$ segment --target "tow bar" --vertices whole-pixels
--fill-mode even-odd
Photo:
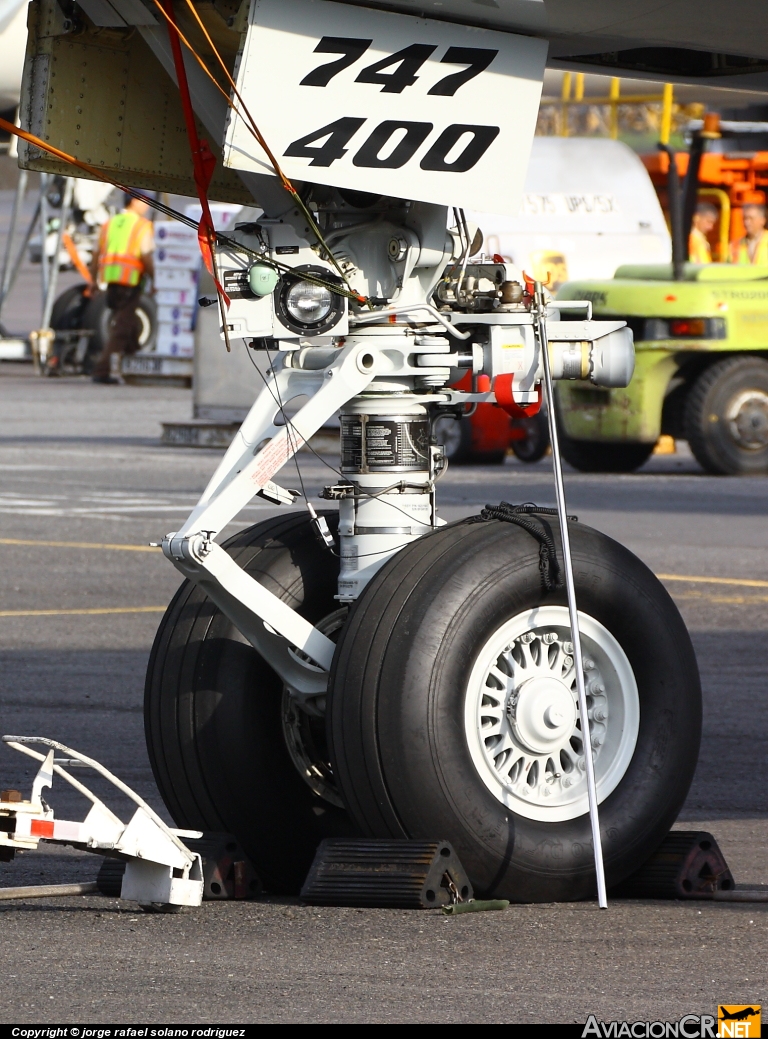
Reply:
[[[17,850],[36,850],[40,841],[63,844],[126,862],[120,897],[149,906],[200,906],[203,898],[203,877],[201,856],[187,848],[180,838],[201,838],[201,831],[171,829],[144,800],[100,763],[56,741],[47,738],[6,735],[1,738],[8,746],[41,762],[33,783],[29,800],[24,800],[17,790],[0,791],[0,861],[10,861]],[[136,811],[126,825],[90,789],[68,772],[68,768],[90,768],[106,779],[136,804]],[[53,809],[44,801],[43,790],[52,787],[54,772],[93,803],[83,822],[55,818]],[[30,743],[50,748],[44,753],[31,749]],[[64,756],[55,758],[55,750]]]

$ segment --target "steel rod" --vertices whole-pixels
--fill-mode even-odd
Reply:
[[[73,178],[67,178],[62,196],[59,224],[56,237],[54,254],[50,268],[41,324],[41,328],[45,329],[49,328],[52,310],[54,305],[59,271],[59,258],[73,197],[74,183]]]
[[[3,262],[2,274],[0,278],[0,314],[8,293],[11,276],[11,259],[18,221],[25,197],[28,180],[28,170],[22,169],[20,171],[12,209]]]
[[[24,261],[24,256],[26,252],[40,214],[40,203],[38,202],[17,254],[16,261],[12,264],[8,280],[8,287],[6,291],[0,298],[0,307],[14,287],[17,276]]]
[[[47,292],[49,273],[47,254],[48,208],[47,192],[48,188],[48,174],[40,173],[40,223],[41,245],[41,262],[42,308],[44,309]]]
[[[564,570],[572,637],[574,665],[581,723],[587,783],[590,820],[592,832],[599,908],[607,909],[607,901],[594,768],[579,626],[563,478],[555,411],[555,406],[545,318],[545,305],[541,283],[535,284],[535,327],[542,355],[542,359],[555,483],[557,509],[561,532]]]
[[[0,888],[0,900],[23,899],[41,897],[54,897],[93,894],[98,893],[98,885],[94,882],[84,883],[49,885],[41,885],[22,887]]]
[[[764,888],[738,888],[729,890],[719,890],[715,891],[713,897],[715,901],[726,902],[744,902],[749,903],[768,902],[768,889]]]

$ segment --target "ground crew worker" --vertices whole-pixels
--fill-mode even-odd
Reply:
[[[734,247],[733,262],[739,264],[748,264],[768,266],[768,232],[766,232],[766,206],[761,204],[749,203],[743,206],[743,220],[746,231],[746,235],[737,242]]]
[[[107,342],[94,364],[92,375],[93,381],[99,383],[114,383],[118,381],[110,375],[111,355],[133,354],[138,350],[141,325],[136,311],[146,276],[153,276],[154,235],[152,222],[145,216],[149,208],[148,203],[125,194],[125,208],[102,226],[98,251],[93,260],[94,279],[100,284],[106,284],[106,303],[111,312]]]
[[[697,264],[707,264],[712,262],[711,247],[707,236],[713,229],[718,219],[718,209],[712,202],[698,202],[693,218],[689,240],[689,262]]]

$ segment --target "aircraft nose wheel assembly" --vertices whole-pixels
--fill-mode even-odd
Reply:
[[[178,825],[234,833],[271,891],[298,892],[323,838],[363,836],[451,842],[479,896],[522,901],[600,899],[658,848],[684,801],[695,768],[701,724],[700,684],[690,640],[671,598],[643,564],[611,539],[567,517],[552,382],[569,378],[603,387],[627,386],[634,367],[633,337],[623,321],[593,321],[590,301],[554,301],[504,257],[479,254],[482,237],[461,209],[448,210],[452,190],[481,200],[533,131],[546,50],[535,40],[483,31],[481,48],[469,46],[462,26],[356,9],[356,39],[347,38],[347,5],[257,0],[243,34],[224,141],[225,157],[262,205],[224,234],[211,234],[224,339],[270,363],[254,405],[189,519],[162,541],[163,552],[186,578],[158,629],[146,679],[146,733],[156,781]],[[449,525],[438,516],[436,492],[447,463],[434,426],[480,403],[496,404],[517,418],[533,418],[546,403],[558,508],[498,506]],[[340,416],[341,458],[321,496],[333,507],[319,511],[306,497],[298,452],[333,415]],[[217,537],[255,495],[283,508],[304,496],[306,509],[266,520],[220,545]],[[273,67],[284,104],[272,111],[256,88]],[[189,102],[206,119],[205,84],[195,80]],[[294,189],[274,154],[304,182]],[[275,481],[286,464],[291,472],[289,490]],[[320,101],[328,124],[318,128],[314,100]],[[259,131],[248,112],[249,99],[264,121]],[[486,112],[486,98],[515,97]],[[140,28],[161,62],[169,56]],[[290,15],[301,11],[301,44]],[[521,190],[523,164],[514,159],[514,176]],[[480,112],[500,125],[475,125]]]
[[[273,359],[264,389],[189,521],[162,543],[166,554],[187,578],[163,620],[151,655],[146,688],[146,731],[156,781],[178,825],[235,833],[270,890],[298,892],[322,838],[352,836],[450,840],[480,896],[523,901],[571,900],[600,894],[629,875],[663,841],[685,798],[695,769],[702,720],[698,671],[687,631],[668,594],[645,565],[609,538],[571,519],[563,551],[565,506],[556,427],[551,426],[558,509],[496,507],[468,520],[446,525],[436,516],[435,487],[445,465],[430,428],[446,407],[517,392],[526,404],[570,370],[606,382],[627,377],[626,342],[614,324],[563,319],[538,291],[518,307],[495,313],[437,309],[425,302],[379,326],[313,345],[294,339],[260,344]],[[256,492],[276,505],[296,497],[271,479],[336,409],[341,410],[341,456],[337,480],[323,491],[337,510],[295,512],[255,525],[219,547],[214,534]],[[452,370],[464,364],[478,368],[473,394],[447,388]],[[505,380],[503,349],[516,351],[526,370]],[[341,309],[338,321],[371,326],[373,316]],[[300,394],[311,398],[292,418],[285,418],[285,403]]]

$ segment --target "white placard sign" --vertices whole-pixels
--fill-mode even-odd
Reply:
[[[547,48],[543,40],[319,0],[252,0],[247,35],[237,77],[238,89],[265,139],[289,178],[356,190],[500,213],[518,213],[540,99]],[[272,167],[243,119],[231,114],[225,137],[224,160],[227,167],[270,174]]]

